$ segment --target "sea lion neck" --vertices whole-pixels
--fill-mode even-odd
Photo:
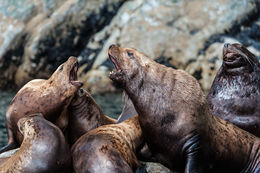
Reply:
[[[109,124],[112,123],[112,120],[108,119],[104,114],[100,107],[88,92],[82,89],[80,89],[73,99],[68,109],[69,109],[69,132],[71,136],[71,142],[72,144],[82,135],[88,132],[93,129],[105,124]]]
[[[92,96],[85,91],[84,92],[82,96],[79,96],[76,93],[76,95],[73,99],[69,107],[69,108],[74,115],[85,119],[88,119],[88,122],[91,118],[91,116],[95,116],[97,120],[98,119],[102,119],[100,118],[104,117],[104,114],[100,107],[93,98]]]

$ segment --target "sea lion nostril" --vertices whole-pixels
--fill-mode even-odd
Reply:
[[[113,44],[109,46],[109,50],[110,49],[115,46],[117,45]]]

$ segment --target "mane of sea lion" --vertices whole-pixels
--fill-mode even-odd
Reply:
[[[21,143],[23,139],[23,135],[19,131],[17,125],[18,120],[23,117],[26,117],[27,115],[40,112],[48,120],[52,122],[56,125],[63,130],[66,128],[68,121],[67,108],[78,89],[82,86],[82,82],[76,81],[77,77],[78,63],[77,58],[71,56],[67,61],[58,67],[57,69],[48,80],[38,79],[33,80],[29,82],[21,88],[11,102],[7,109],[6,118],[6,125],[8,136],[8,144],[4,147],[0,149],[0,153],[18,147]]]
[[[246,48],[240,44],[225,44],[223,48],[223,62],[214,80],[209,93],[207,97],[210,107],[214,115],[218,116],[226,120],[259,137],[260,137],[260,63],[252,53]]]
[[[244,172],[248,173],[260,171],[260,139],[230,123],[217,117],[212,115],[209,106],[197,80],[187,73],[181,70],[176,70],[157,63],[147,56],[134,49],[128,48],[122,48],[111,44],[108,53],[117,70],[110,74],[110,78],[121,85],[131,99],[139,116],[138,117],[144,137],[151,151],[156,158],[160,162],[170,169],[180,172]]]
[[[71,144],[73,144],[80,137],[84,134],[100,126],[108,124],[115,124],[117,121],[107,116],[106,117],[100,107],[88,92],[82,89],[79,89],[77,93],[71,102],[68,109],[69,109],[69,126],[68,124],[69,132],[69,136]]]
[[[5,173],[9,172],[11,173],[15,172],[34,173],[59,172],[71,172],[71,162],[70,151],[63,134],[60,129],[50,122],[46,120],[41,114],[34,114],[20,119],[18,122],[18,126],[19,130],[24,136],[20,149],[5,160],[0,164],[0,172]]]
[[[112,124],[101,126],[80,137],[72,147],[72,154],[74,171],[77,173],[87,172],[92,173],[100,172],[113,173],[131,173],[139,167],[140,165],[136,157],[135,153],[137,149],[143,141],[142,132],[138,120],[137,116],[136,116],[121,123],[117,124]]]

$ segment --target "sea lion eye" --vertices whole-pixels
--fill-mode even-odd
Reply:
[[[80,97],[83,96],[84,92],[85,91],[81,88],[80,87],[78,94]]]
[[[127,52],[128,56],[131,58],[133,58],[133,53],[131,52]]]

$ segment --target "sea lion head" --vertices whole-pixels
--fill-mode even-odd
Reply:
[[[81,104],[81,101],[82,103],[85,99],[90,97],[90,96],[87,91],[83,90],[85,89],[80,88],[75,95],[70,104],[70,107],[76,106]]]
[[[74,93],[83,85],[83,83],[79,81],[77,81],[77,76],[78,66],[78,61],[76,57],[71,56],[67,61],[59,66],[49,79],[50,84],[51,83],[55,83],[56,81],[56,86],[64,86],[70,89],[67,91]]]
[[[149,58],[144,58],[147,57],[147,56],[133,48],[122,48],[118,46],[114,45],[109,46],[108,54],[110,59],[113,63],[115,65],[116,71],[111,72],[109,76],[111,80],[112,80],[121,84],[121,85],[125,85],[128,82],[132,80],[137,76],[138,76],[142,75],[144,71],[141,69],[145,68],[149,68],[148,64],[153,63]]]
[[[260,68],[260,64],[258,60],[256,58],[254,54],[253,54],[246,48],[242,45],[237,43],[233,44],[225,43],[223,49],[223,69],[226,74],[235,75],[239,75],[245,73],[250,73],[255,70]]]

